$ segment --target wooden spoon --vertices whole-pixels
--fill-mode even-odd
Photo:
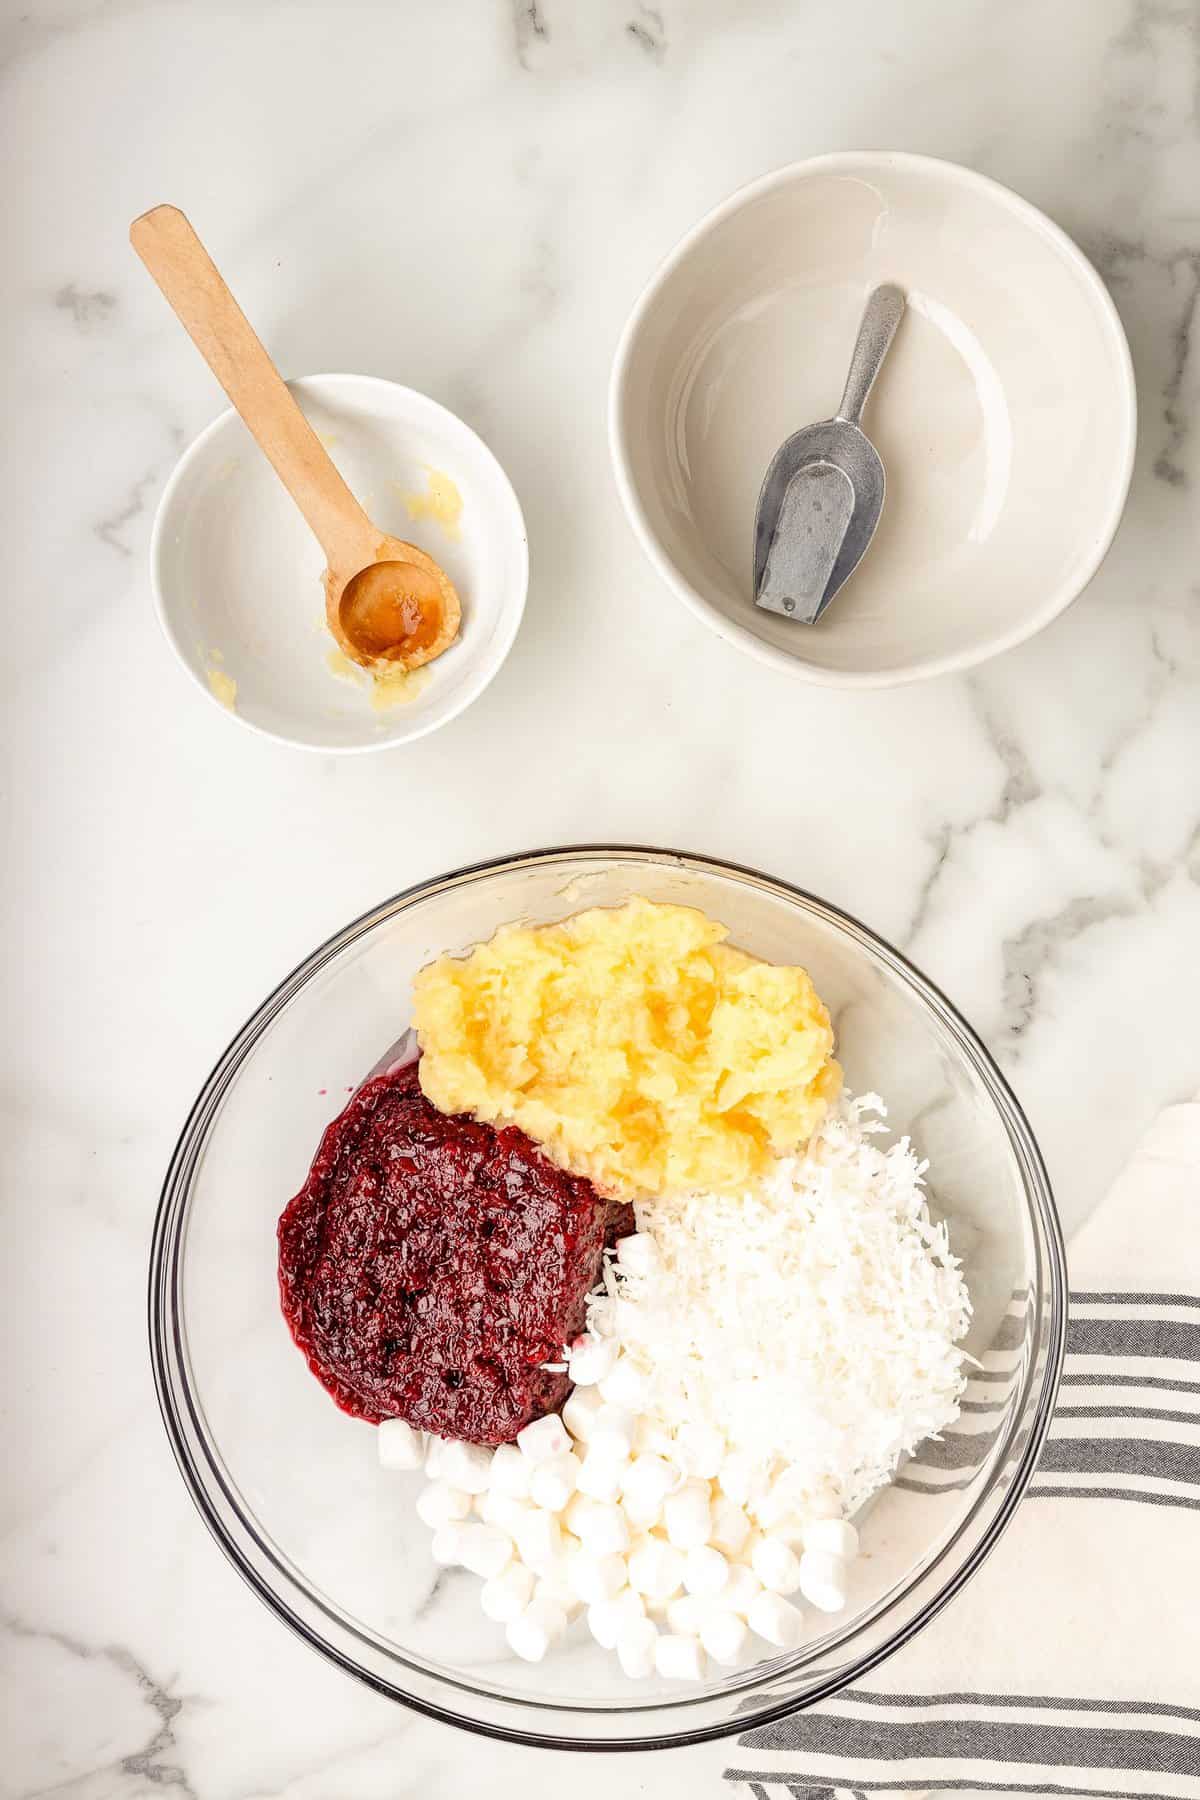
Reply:
[[[345,654],[362,666],[413,669],[440,655],[458,635],[461,611],[456,589],[436,562],[416,546],[383,533],[367,517],[313,431],[184,214],[174,206],[160,205],[133,221],[129,235],[135,249],[290,494],[323,549],[327,564],[324,580],[328,626]]]

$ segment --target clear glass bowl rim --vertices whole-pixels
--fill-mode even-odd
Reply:
[[[148,1329],[151,1364],[160,1411],[175,1461],[200,1516],[226,1557],[269,1610],[321,1656],[377,1692],[426,1716],[484,1736],[535,1748],[625,1752],[679,1747],[734,1736],[808,1708],[858,1680],[884,1661],[933,1619],[975,1574],[1004,1532],[1031,1480],[1052,1418],[1065,1356],[1068,1290],[1065,1243],[1045,1164],[1022,1107],[984,1044],[941,990],[900,953],[852,915],[801,888],[745,865],[693,852],[632,844],[583,843],[545,848],[479,861],[411,885],[353,920],[315,949],[272,990],[231,1041],[207,1077],[183,1125],[164,1178],[154,1222],[148,1274]],[[483,1720],[409,1692],[365,1668],[309,1627],[260,1574],[224,1525],[187,1437],[185,1407],[202,1437],[191,1395],[175,1371],[187,1367],[173,1285],[191,1178],[210,1121],[246,1056],[282,1009],[331,961],[361,937],[421,901],[472,881],[569,858],[632,858],[728,877],[759,886],[803,907],[862,942],[928,1005],[985,1085],[1017,1153],[1029,1202],[1046,1235],[1049,1310],[1040,1389],[1024,1443],[1006,1491],[980,1540],[936,1593],[889,1637],[801,1697],[771,1698],[713,1724],[682,1725],[653,1737],[588,1739]],[[525,1700],[523,1707],[539,1714],[571,1711],[549,1701]],[[655,1710],[684,1716],[696,1697],[658,1705]],[[1023,1420],[1029,1411],[1027,1394],[1013,1416]],[[253,1538],[253,1521],[241,1519]],[[1025,1386],[1036,1379],[1032,1365]]]

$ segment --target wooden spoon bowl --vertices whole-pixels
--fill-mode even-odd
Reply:
[[[441,567],[419,547],[393,537],[382,537],[376,548],[376,558],[339,585],[331,570],[325,573],[326,615],[330,631],[347,657],[365,666],[382,663],[394,668],[413,670],[438,657],[457,637],[462,612],[457,592]]]

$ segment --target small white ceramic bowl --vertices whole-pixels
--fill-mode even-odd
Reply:
[[[283,742],[326,752],[374,751],[419,738],[456,716],[482,692],[504,661],[521,621],[527,588],[528,554],[523,516],[510,482],[490,451],[469,427],[435,401],[386,379],[327,373],[288,384],[371,519],[384,531],[421,546],[445,568],[462,598],[462,627],[457,643],[398,689],[380,688],[340,657],[325,624],[322,551],[258,447],[232,409],[222,414],[185,450],[162,495],[152,534],[151,569],[157,609],[168,640],[199,685],[247,726]],[[448,478],[461,498],[461,518],[451,527],[420,508],[432,473]]]
[[[1130,482],[1136,438],[1136,397],[1128,345],[1109,292],[1075,244],[1039,211],[1000,185],[957,165],[903,153],[848,151],[779,169],[732,196],[685,236],[633,308],[616,354],[610,397],[610,444],[618,487],[638,537],[660,575],[687,605],[726,639],[772,665],[814,682],[849,687],[884,686],[971,666],[1030,637],[1064,610],[1094,574],[1116,531]],[[905,288],[909,307],[864,419],[886,465],[887,497],[877,536],[858,571],[818,626],[800,626],[753,607],[751,539],[758,489],[773,453],[791,431],[835,413],[865,296],[883,280]]]

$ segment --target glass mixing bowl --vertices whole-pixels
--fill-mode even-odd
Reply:
[[[164,1420],[187,1486],[220,1547],[273,1611],[326,1657],[384,1694],[455,1724],[530,1744],[610,1750],[675,1745],[741,1731],[809,1704],[861,1676],[929,1621],[962,1586],[997,1540],[1028,1483],[1049,1421],[1063,1356],[1067,1288],[1061,1234],[1045,1170],[1021,1110],[979,1040],[928,982],[868,930],[817,899],[747,870],[684,854],[624,848],[581,848],[524,855],[433,880],[387,902],[325,943],[262,1004],[219,1061],[188,1118],[166,1178],[153,1238],[149,1293],[151,1350]],[[691,1685],[629,1682],[579,1623],[541,1665],[520,1663],[479,1609],[476,1577],[433,1567],[429,1533],[411,1507],[420,1477],[385,1474],[377,1465],[373,1428],[339,1413],[295,1349],[278,1308],[275,1221],[303,1180],[325,1124],[410,1021],[412,976],[435,955],[461,952],[508,921],[553,922],[585,906],[617,904],[634,894],[698,907],[729,926],[733,942],[764,959],[805,964],[831,1010],[849,1088],[883,1094],[896,1133],[910,1133],[929,1162],[930,1210],[945,1217],[975,1305],[968,1347],[980,1362],[959,1427],[919,1450],[866,1511],[847,1611],[834,1617],[806,1613],[811,1633],[798,1649]]]

